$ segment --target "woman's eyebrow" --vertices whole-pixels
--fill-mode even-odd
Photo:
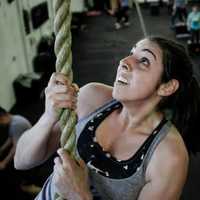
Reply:
[[[142,51],[144,51],[149,52],[152,56],[153,54],[154,59],[156,60],[157,59],[156,56],[151,50],[147,49],[142,49]]]

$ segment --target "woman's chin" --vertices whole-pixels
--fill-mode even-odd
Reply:
[[[118,101],[122,101],[125,100],[125,96],[113,90],[112,95],[112,97]]]

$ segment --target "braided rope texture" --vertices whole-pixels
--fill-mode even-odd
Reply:
[[[54,32],[56,37],[55,41],[54,50],[57,58],[56,61],[56,71],[62,73],[66,75],[72,84],[73,78],[73,74],[71,66],[72,66],[71,37],[71,20],[72,14],[71,16],[70,8],[71,0],[53,0],[54,16]],[[75,158],[75,146],[76,139],[75,128],[77,121],[77,116],[75,112],[69,109],[65,109],[60,111],[60,123],[62,132],[60,140],[61,146]],[[57,193],[54,198],[57,200],[62,200],[62,196],[61,198]]]

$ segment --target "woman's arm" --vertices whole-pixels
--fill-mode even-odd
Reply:
[[[166,200],[179,200],[184,184],[186,180],[188,167],[188,155],[183,143],[180,138],[173,141],[164,141],[159,144],[150,162],[146,172],[147,182],[140,194],[138,200],[161,200],[159,199]]]
[[[55,122],[50,119],[44,114],[34,126],[30,129],[25,132],[20,138],[17,143],[16,154],[15,152],[14,160],[15,168],[18,169],[28,169],[36,166],[48,159],[53,152],[55,152],[59,145],[59,135],[60,137],[58,125],[54,126]]]
[[[58,73],[54,73],[51,78],[49,82],[48,86],[45,91],[46,100],[45,107],[45,112],[40,119],[32,128],[28,130],[22,135],[17,144],[16,154],[14,159],[15,163],[15,167],[18,169],[27,169],[38,165],[48,158],[54,152],[55,152],[59,145],[60,131],[59,126],[57,122],[58,118],[56,110],[59,108],[67,108],[76,109],[79,119],[87,115],[102,105],[107,101],[112,100],[112,87],[103,84],[95,83],[88,84],[81,88],[77,98],[77,91],[73,86],[69,84],[67,78],[62,74]]]
[[[20,138],[17,144],[16,153],[14,159],[15,167],[18,169],[27,169],[38,165],[48,159],[53,152],[55,152],[59,145],[59,141],[60,133],[58,122],[58,114],[57,110],[61,108],[65,108],[74,109],[76,106],[76,92],[75,87],[72,86],[64,75],[60,73],[54,73],[51,77],[47,87],[45,90],[45,111],[37,123],[30,129],[25,132]]]

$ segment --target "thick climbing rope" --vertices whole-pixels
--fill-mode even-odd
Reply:
[[[70,6],[71,0],[55,0],[53,1],[54,13],[54,32],[56,37],[55,41],[54,50],[57,58],[56,61],[56,71],[59,72],[64,73],[72,84],[73,79],[73,75],[71,65],[72,67],[72,63],[71,40],[71,17]],[[60,116],[60,123],[62,132],[60,140],[61,146],[62,147],[67,151],[75,158],[75,140],[76,142],[75,126],[77,121],[77,117],[75,112],[72,110],[68,109],[64,109],[59,112]],[[62,196],[61,198],[57,193],[54,199],[58,200],[62,200]]]
[[[70,27],[71,23],[70,2],[72,1],[68,0],[54,0],[54,9],[55,13],[54,26],[54,31],[56,36],[55,43],[55,53],[57,57],[56,64],[56,71],[59,72],[63,73],[67,76],[69,81],[72,82],[73,76],[71,67],[72,63],[71,42],[71,32]],[[62,131],[61,140],[61,146],[65,148],[68,152],[73,153],[73,147],[76,141],[71,139],[75,137],[75,127],[77,120],[76,114],[73,110],[65,110],[61,111],[60,118],[60,122]]]

